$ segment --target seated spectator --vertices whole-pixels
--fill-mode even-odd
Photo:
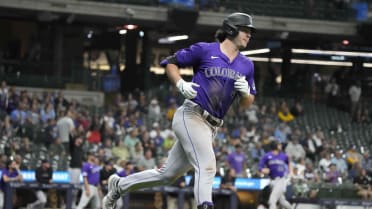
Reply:
[[[289,141],[285,149],[285,153],[293,160],[296,161],[305,158],[306,154],[306,153],[303,147],[298,141],[297,139],[293,139]]]
[[[342,157],[342,155],[340,151],[336,151],[334,156],[331,160],[331,162],[335,164],[337,169],[342,175],[342,176],[346,177],[347,175],[347,173],[348,169],[346,160]]]
[[[99,126],[98,124],[92,124],[91,128],[90,129],[86,134],[87,141],[92,144],[100,144],[102,140],[102,139]]]
[[[330,166],[331,162],[331,158],[329,153],[323,152],[322,155],[323,157],[320,159],[319,164],[319,169],[320,171],[325,173],[329,171]]]
[[[141,143],[142,142],[137,142],[135,146],[131,149],[130,150],[130,159],[136,166],[138,162],[143,158],[144,158],[144,152],[143,147]]]
[[[114,158],[118,158],[120,160],[128,160],[130,156],[130,152],[128,148],[125,145],[123,141],[124,140],[117,140],[116,144],[112,149],[112,154]]]
[[[291,106],[290,113],[295,117],[302,116],[304,114],[304,110],[302,105],[299,100],[296,100],[293,106],[292,108]]]
[[[349,167],[351,167],[355,164],[359,164],[360,163],[362,158],[361,154],[357,151],[357,149],[356,145],[353,145],[347,150],[346,155],[346,160],[348,164]]]
[[[358,196],[362,197],[362,199],[367,200],[372,200],[372,191],[371,187],[372,183],[371,177],[367,175],[366,170],[362,168],[363,169],[360,169],[359,173],[353,180],[353,182],[356,188],[357,188],[357,192]]]
[[[152,169],[156,168],[156,163],[154,158],[153,155],[152,151],[149,149],[145,151],[144,157],[139,160],[137,164],[138,169],[141,171],[145,170]]]
[[[290,112],[288,107],[285,105],[283,106],[281,106],[280,109],[277,114],[280,121],[285,122],[290,122],[294,120],[295,119],[294,115]]]
[[[342,182],[339,182],[339,178],[341,178],[342,177],[340,172],[338,171],[337,170],[336,165],[332,163],[329,165],[329,169],[325,174],[325,179],[324,177],[325,182],[328,182],[334,184],[338,184]]]

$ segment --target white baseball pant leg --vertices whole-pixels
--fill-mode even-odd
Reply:
[[[212,186],[216,170],[216,161],[212,145],[213,137],[215,136],[216,128],[209,125],[199,114],[189,107],[181,106],[177,110],[174,115],[172,127],[178,139],[177,141],[171,149],[168,157],[162,168],[147,170],[124,177],[119,180],[119,187],[122,194],[139,189],[154,186],[170,184],[180,176],[190,169],[194,167],[195,173],[194,196],[198,205],[204,202],[212,202]]]
[[[71,184],[75,184],[76,185],[80,184],[80,180],[81,170],[80,168],[69,168],[70,182]],[[76,189],[75,188],[72,192],[72,208],[76,208],[76,204],[77,200],[78,190]]]
[[[271,185],[272,187],[272,191],[270,195],[269,202],[269,209],[276,209],[277,207],[276,205],[278,201],[279,203],[283,208],[290,209],[292,208],[291,204],[287,201],[285,197],[285,193],[287,185],[287,181],[286,178],[282,177],[284,178],[277,178],[273,180],[272,179]]]
[[[100,207],[100,198],[97,186],[89,185],[90,194],[91,195],[87,196],[86,191],[83,186],[83,189],[79,203],[76,209],[84,209],[91,201],[92,207],[90,208],[95,209],[99,209]]]

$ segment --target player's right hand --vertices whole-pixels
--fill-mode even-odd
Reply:
[[[182,79],[181,78],[178,82],[177,80],[176,86],[183,96],[188,99],[192,99],[196,97],[197,93],[197,91],[192,86],[199,87],[199,85],[195,83],[191,82],[187,82]]]

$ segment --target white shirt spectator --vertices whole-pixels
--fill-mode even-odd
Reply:
[[[351,101],[354,102],[358,102],[360,98],[362,90],[361,91],[361,87],[354,85],[353,85],[349,88],[349,92],[348,92],[350,96]]]
[[[73,121],[71,117],[66,116],[61,118],[57,121],[56,127],[57,125],[57,131],[58,135],[61,140],[62,143],[66,143],[69,142],[69,135],[72,130],[74,130],[75,126]]]
[[[293,140],[288,143],[285,150],[286,154],[294,160],[298,160],[302,158],[305,158],[306,153],[304,149],[301,144],[299,144],[297,140]]]

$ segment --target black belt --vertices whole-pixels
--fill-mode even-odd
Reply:
[[[215,117],[216,116],[213,116],[196,103],[190,100],[185,100],[184,104],[189,107],[193,108],[193,110],[200,114],[207,122],[213,126],[215,126],[219,127],[223,125],[223,120]]]

